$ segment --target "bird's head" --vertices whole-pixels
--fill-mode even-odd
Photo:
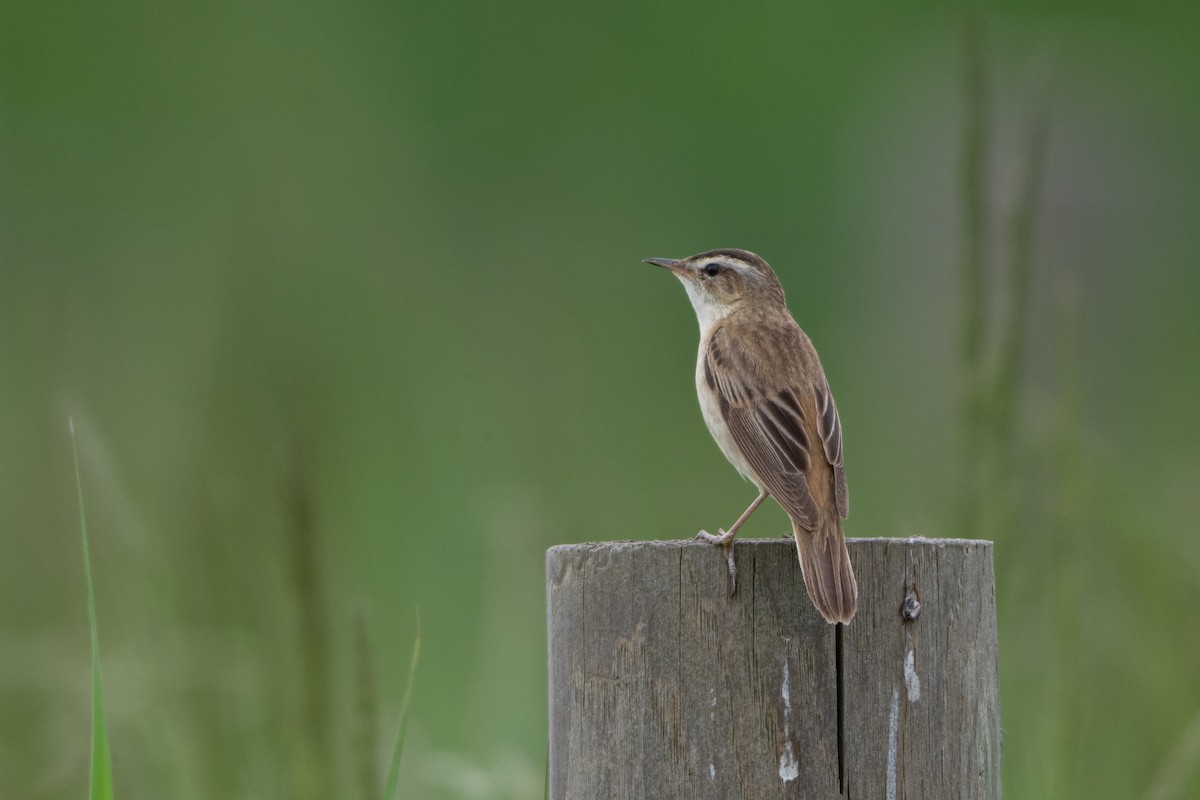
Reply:
[[[769,264],[759,256],[749,251],[737,249],[716,249],[681,259],[648,258],[644,262],[670,270],[681,280],[695,309],[702,330],[749,303],[756,307],[785,306],[783,288]]]

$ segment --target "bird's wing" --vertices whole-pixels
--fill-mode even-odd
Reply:
[[[845,519],[848,515],[848,490],[842,454],[842,437],[840,421],[833,397],[826,384],[822,380],[822,385],[816,387],[815,394],[818,432],[822,440],[825,457],[834,472],[834,490],[836,506],[841,517]]]
[[[797,523],[811,531],[816,525],[818,510],[809,489],[807,476],[812,466],[810,433],[820,427],[804,413],[799,385],[789,385],[790,381],[775,381],[784,385],[774,386],[765,376],[761,365],[755,364],[736,339],[718,328],[709,338],[705,352],[704,373],[706,382],[717,396],[719,410],[737,447],[763,488],[777,500]],[[834,412],[836,439],[823,437],[826,459],[833,445],[840,460],[840,432]]]

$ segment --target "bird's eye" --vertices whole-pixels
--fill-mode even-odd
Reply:
[[[702,271],[706,276],[711,277],[715,276],[721,272],[721,265],[715,262],[710,262],[703,267]]]

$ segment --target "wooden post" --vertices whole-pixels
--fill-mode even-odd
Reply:
[[[1000,736],[994,582],[990,541],[915,539],[851,539],[849,546],[859,586],[858,616],[846,627],[825,624],[808,600],[791,540],[737,540],[738,586],[736,596],[729,595],[722,551],[697,542],[610,542],[553,547],[547,553],[549,660],[549,779],[551,800],[850,798],[868,800],[1000,798]]]

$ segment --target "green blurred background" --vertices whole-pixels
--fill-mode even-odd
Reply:
[[[411,798],[541,798],[546,739],[543,549],[556,543],[625,538],[680,538],[730,522],[752,496],[707,437],[693,395],[696,320],[676,280],[638,261],[733,246],[757,250],[777,267],[794,312],[819,347],[842,414],[852,498],[850,536],[944,535],[995,539],[1007,797],[1200,798],[1200,491],[1200,369],[1200,14],[1170,3],[1011,3],[979,13],[912,3],[847,4],[314,2],[6,4],[0,29],[0,798],[80,797],[86,784],[90,705],[86,612],[67,418],[76,420],[88,508],[117,795],[128,798],[359,796],[357,778],[394,732],[419,608],[423,651],[402,783]],[[1027,333],[1007,427],[971,419],[967,399],[1012,330]],[[963,265],[975,245],[983,260],[986,316],[968,311]],[[987,356],[964,368],[964,318],[984,333]],[[774,506],[746,526],[749,536],[777,535],[787,523]],[[964,171],[973,129],[987,165],[981,184]],[[1028,294],[1008,291],[1012,264],[1032,267]],[[970,234],[970,194],[983,198],[985,233]]]

